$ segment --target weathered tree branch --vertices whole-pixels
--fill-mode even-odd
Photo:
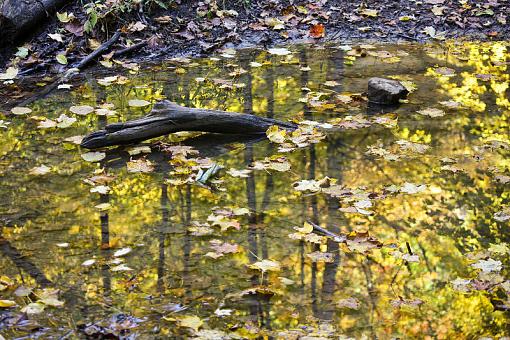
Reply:
[[[108,40],[99,47],[84,58],[80,62],[72,67],[74,68],[69,70],[52,83],[44,87],[42,91],[28,98],[19,104],[19,106],[25,106],[30,104],[37,100],[45,97],[55,90],[59,85],[64,83],[68,81],[72,78],[77,74],[74,69],[81,71],[87,67],[99,57],[106,53],[118,40],[122,34],[120,30],[119,30]]]
[[[79,62],[75,67],[81,70],[85,68],[87,66],[97,58],[101,56],[109,50],[113,45],[119,39],[121,35],[122,34],[120,30],[119,30],[107,41],[100,46],[86,57]]]
[[[297,128],[295,124],[248,114],[184,107],[169,101],[163,101],[154,105],[153,109],[150,114],[142,118],[126,122],[107,125],[105,129],[92,133],[83,139],[81,146],[90,149],[116,145],[130,144],[172,133],[182,131],[196,131],[229,134],[263,134],[270,126],[275,125],[287,130],[293,130]]]

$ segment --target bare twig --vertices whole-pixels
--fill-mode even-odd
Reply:
[[[109,40],[104,43],[98,48],[91,53],[86,57],[79,62],[75,67],[76,68],[80,70],[81,70],[87,66],[92,62],[93,62],[95,58],[99,57],[108,51],[117,41],[120,37],[121,35],[121,31],[117,31]]]
[[[140,49],[144,47],[148,44],[148,41],[146,40],[143,41],[125,48],[114,52],[113,57],[117,57],[125,55],[131,53]]]
[[[72,78],[77,74],[76,70],[82,70],[90,64],[98,57],[102,55],[108,51],[112,46],[121,36],[121,32],[117,31],[108,41],[104,43],[98,48],[81,60],[77,65],[70,69],[63,75],[56,80],[51,84],[45,87],[44,90],[23,101],[22,103],[17,105],[25,106],[30,104],[37,100],[45,97],[58,87],[58,85],[68,81]]]
[[[307,222],[317,231],[320,233],[333,238],[334,241],[339,242],[344,242],[346,238],[345,237],[334,233],[328,230],[323,228],[309,220]]]

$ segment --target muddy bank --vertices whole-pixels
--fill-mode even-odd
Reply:
[[[505,40],[510,38],[510,27],[507,23],[510,6],[506,1],[491,0],[481,4],[476,1],[428,0],[417,2],[406,0],[386,2],[382,1],[302,1],[298,2],[280,1],[235,1],[224,3],[194,1],[193,5],[178,1],[145,1],[136,6],[122,7],[126,2],[122,0],[109,0],[103,5],[73,3],[60,9],[61,16],[52,15],[47,23],[33,30],[32,36],[17,44],[3,47],[0,54],[0,66],[2,71],[8,66],[16,65],[22,75],[50,72],[60,72],[65,68],[77,63],[112,36],[118,30],[122,31],[122,36],[112,50],[118,51],[130,48],[122,57],[137,61],[186,55],[191,56],[203,56],[225,47],[267,46],[300,42],[319,43],[329,42],[340,43],[359,40],[374,40],[379,42],[443,40],[448,39]],[[65,62],[56,60],[58,55],[66,56]],[[105,58],[109,62],[113,56]]]

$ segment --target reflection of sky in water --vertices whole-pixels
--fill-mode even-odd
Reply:
[[[47,307],[43,313],[29,318],[46,328],[40,336],[65,335],[76,326],[92,322],[132,326],[136,334],[159,335],[191,334],[194,326],[247,336],[268,335],[295,328],[319,336],[337,335],[391,337],[503,336],[509,319],[493,305],[508,305],[508,269],[507,228],[508,184],[503,183],[508,173],[508,113],[509,55],[505,43],[457,46],[380,46],[364,57],[355,57],[355,53],[332,49],[297,49],[290,57],[272,56],[260,51],[244,51],[235,59],[178,61],[147,68],[134,75],[119,69],[129,80],[107,86],[98,84],[90,74],[84,84],[34,104],[30,116],[1,118],[12,123],[1,130],[0,161],[1,186],[0,221],[3,226],[0,265],[3,274],[27,287],[46,286],[60,289],[64,308]],[[256,170],[241,178],[226,174],[229,169],[245,170],[251,162],[276,154],[278,148],[266,140],[237,139],[229,136],[199,136],[185,133],[161,139],[168,143],[183,140],[200,152],[184,160],[154,150],[150,155],[129,155],[124,149],[109,150],[101,163],[86,163],[80,156],[84,151],[63,139],[88,133],[110,122],[142,116],[149,109],[128,107],[129,99],[159,100],[165,97],[186,106],[224,109],[285,119],[310,120],[355,126],[365,119],[371,127],[332,130],[322,142],[284,153],[291,165],[291,171]],[[369,76],[392,76],[418,85],[408,102],[385,117],[393,121],[398,117],[398,127],[374,123],[376,117],[360,98]],[[288,238],[306,220],[314,221],[336,233],[367,232],[386,246],[361,253],[367,243],[339,244],[329,241],[319,245]],[[214,189],[182,183],[204,160],[188,160],[197,157],[207,157],[226,168],[209,182]],[[321,179],[327,176],[335,180],[341,199],[326,193],[297,192],[291,183],[307,179]],[[12,328],[13,319],[29,299],[15,297],[18,307],[4,311],[3,336],[13,337],[28,333],[34,323]],[[71,105],[98,105],[113,103],[116,116],[76,115],[68,111]],[[55,120],[63,114],[78,120],[67,129],[37,129],[37,125],[46,118]],[[127,172],[126,162],[146,157],[156,169],[148,174]],[[503,262],[503,270],[480,274],[469,264],[490,259]],[[261,273],[247,266],[267,258],[280,265],[280,271]],[[91,193],[91,185],[83,180],[95,176],[96,185],[109,185],[109,194]],[[436,107],[446,112],[444,117],[429,118],[415,111]],[[315,251],[329,252],[331,262],[312,262]],[[29,171],[44,164],[51,171],[38,177]],[[420,262],[405,262],[400,258],[410,250]],[[127,246],[133,250],[123,257],[114,257],[112,253]],[[227,241],[236,252],[217,257]],[[454,288],[450,282],[460,277],[471,282]],[[449,108],[440,102],[457,101],[461,108]],[[122,312],[136,319],[111,319]],[[9,288],[2,293],[3,299],[14,299]],[[87,268],[82,263],[93,258],[96,262]]]

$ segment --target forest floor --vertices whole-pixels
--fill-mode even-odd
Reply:
[[[203,56],[224,48],[237,48],[253,46],[269,46],[293,43],[346,43],[367,40],[382,42],[406,41],[419,42],[450,39],[491,40],[507,40],[510,36],[510,5],[508,1],[494,0],[483,1],[465,0],[382,1],[378,0],[356,1],[327,0],[315,1],[252,1],[248,0],[195,2],[193,6],[179,0],[170,2],[157,0],[145,0],[136,5],[127,0],[108,0],[100,4],[91,4],[84,6],[78,1],[60,10],[60,16],[54,15],[50,23],[42,27],[22,44],[0,49],[0,71],[13,65],[24,75],[35,73],[58,73],[78,62],[107,40],[117,30],[124,32],[113,49],[118,51],[137,44],[138,48],[122,55],[136,61],[163,59],[178,56]],[[105,61],[113,57],[107,55]]]

